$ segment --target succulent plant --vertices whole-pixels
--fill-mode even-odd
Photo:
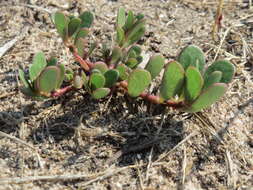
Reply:
[[[227,83],[231,82],[235,72],[235,68],[229,61],[223,60],[216,61],[209,66],[206,63],[203,51],[198,47],[194,45],[190,45],[186,47],[181,51],[176,60],[167,62],[163,56],[158,54],[151,56],[144,68],[138,67],[143,61],[141,46],[136,44],[143,36],[145,32],[145,20],[142,14],[135,15],[131,10],[127,12],[122,8],[120,8],[116,20],[116,32],[115,41],[109,45],[104,43],[100,46],[95,42],[87,42],[89,31],[94,19],[93,14],[88,11],[83,12],[79,17],[67,16],[60,12],[56,12],[52,17],[53,22],[66,47],[70,50],[76,61],[81,67],[74,71],[70,68],[65,68],[63,64],[58,64],[56,58],[53,57],[47,60],[45,56],[42,52],[37,53],[34,57],[28,73],[20,69],[18,74],[23,85],[21,91],[27,95],[39,99],[61,96],[68,91],[73,89],[86,91],[95,99],[100,99],[105,97],[112,92],[116,90],[121,89],[130,96],[134,98],[142,98],[154,103],[170,106],[186,112],[197,112],[208,107],[224,95],[227,88]],[[148,89],[152,81],[160,74],[162,78],[158,94],[156,95],[149,94]],[[96,47],[102,47],[98,50],[103,54],[97,58],[89,59]],[[89,60],[99,60],[93,62]]]
[[[47,61],[44,54],[41,51],[34,56],[32,65],[30,66],[29,71],[29,79],[27,79],[27,77],[24,72],[20,68],[19,72],[19,76],[24,85],[24,86],[21,91],[28,95],[36,98],[49,97],[50,97],[50,93],[60,88],[63,82],[65,75],[65,69],[64,65],[60,64],[56,64],[57,60],[54,58]]]

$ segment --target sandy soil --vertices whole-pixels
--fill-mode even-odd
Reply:
[[[253,189],[253,64],[252,60],[253,30],[253,8],[249,10],[248,1],[225,1],[222,25],[217,42],[213,41],[211,34],[216,8],[216,0],[195,1],[191,0],[158,0],[154,1],[142,0],[110,0],[63,1],[51,0],[0,0],[0,48],[14,38],[18,39],[14,46],[0,58],[0,189],[34,189],[48,189],[52,190],[83,189],[98,190],[102,189],[123,190],[137,189],[148,190],[159,189],[163,190],[174,189],[199,190],[203,189],[218,190],[230,189],[247,190]],[[212,107],[196,114],[187,114],[169,110],[139,101],[133,101],[127,97],[120,95],[106,98],[100,101],[93,100],[84,92],[72,93],[58,99],[36,102],[25,97],[18,91],[17,69],[27,67],[36,52],[43,51],[47,56],[56,55],[63,64],[70,64],[73,60],[69,52],[63,46],[50,20],[49,12],[58,10],[74,14],[87,10],[94,12],[96,19],[91,36],[101,41],[112,39],[117,9],[121,6],[128,10],[144,13],[147,19],[147,33],[140,43],[149,55],[160,52],[168,59],[173,59],[184,46],[191,43],[200,46],[206,54],[208,61],[223,58],[230,60],[235,66],[237,71],[226,95]]]

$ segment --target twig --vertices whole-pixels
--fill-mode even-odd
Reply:
[[[214,58],[213,60],[214,62],[217,58],[220,51],[221,47],[227,36],[232,27],[229,27],[225,32],[223,37],[222,40],[221,40],[218,48]]]
[[[17,36],[13,39],[11,40],[1,47],[0,48],[0,58],[10,49],[20,40],[26,35],[23,35],[27,32],[22,31],[24,32],[21,32],[22,35]]]
[[[83,186],[87,186],[95,182],[106,179],[107,178],[112,176],[125,170],[128,169],[139,167],[143,167],[147,165],[145,164],[140,164],[138,165],[132,165],[121,168],[118,169],[111,172],[106,171],[100,172],[96,174],[86,175],[82,174],[72,175],[74,174],[63,175],[59,175],[49,176],[51,175],[45,176],[36,176],[18,177],[4,178],[0,178],[0,185],[7,184],[17,184],[33,182],[38,181],[68,181],[80,179],[87,179],[95,178],[83,184]],[[168,163],[164,162],[157,162],[159,163],[154,163],[154,166],[166,165]]]
[[[13,3],[2,3],[1,2],[0,7],[3,6],[19,6],[26,7],[39,10],[45,12],[49,14],[52,14],[52,10],[51,12],[50,10],[39,6],[27,4],[21,3],[11,4]]]
[[[81,175],[74,175],[68,174],[70,175],[66,175],[50,176],[34,176],[22,177],[4,178],[0,178],[0,184],[14,184],[25,183],[37,181],[54,181],[63,180],[63,181],[79,179],[84,178],[89,178],[93,176],[84,175],[80,174]]]
[[[28,27],[24,27],[21,31],[20,34],[22,34],[15,37],[15,38],[5,44],[4,46],[0,47],[0,58],[11,48],[20,40],[22,40],[25,36],[28,30]]]
[[[30,148],[34,150],[36,150],[33,146],[27,143],[20,139],[10,135],[1,131],[0,132],[0,136],[6,137],[17,142]]]
[[[214,42],[215,40],[215,36],[217,32],[221,26],[222,15],[222,11],[224,2],[224,0],[219,0],[219,2],[216,13],[215,21],[213,26],[212,35]]]
[[[235,189],[236,185],[235,174],[234,176],[233,168],[233,164],[230,153],[226,148],[225,159],[226,157],[227,173],[227,186],[231,188],[231,189]]]
[[[194,132],[190,134],[186,137],[186,138],[179,142],[179,143],[166,153],[160,155],[160,156],[155,162],[155,163],[159,162],[165,158],[173,152],[179,147],[187,141],[192,137],[196,135],[198,133]]]
[[[182,164],[182,176],[183,174],[182,179],[182,187],[186,186],[185,185],[186,170],[187,162],[186,147],[184,146],[183,152],[184,154]]]
[[[17,5],[26,7],[35,9],[45,12],[49,14],[52,14],[52,10],[51,12],[50,10],[39,6],[27,4],[19,3],[17,4],[15,5]]]

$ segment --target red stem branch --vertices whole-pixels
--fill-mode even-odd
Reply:
[[[51,93],[51,97],[57,97],[61,96],[66,93],[74,89],[73,88],[72,86],[67,86],[61,89],[59,89]]]

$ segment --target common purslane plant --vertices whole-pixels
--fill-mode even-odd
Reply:
[[[135,15],[131,10],[127,14],[124,9],[120,8],[117,16],[116,27],[116,36],[113,45],[109,46],[105,44],[87,43],[87,39],[93,20],[93,15],[89,11],[84,12],[78,17],[64,15],[62,12],[56,12],[52,17],[53,22],[66,47],[70,50],[80,67],[76,72],[62,64],[59,64],[55,58],[46,59],[45,55],[41,51],[35,55],[27,73],[20,69],[19,76],[23,84],[21,91],[26,95],[39,99],[51,98],[60,96],[71,90],[79,89],[83,89],[96,99],[104,98],[113,91],[122,90],[130,96],[134,98],[141,98],[154,103],[173,107],[186,112],[196,112],[208,107],[226,93],[227,85],[232,79],[235,71],[234,67],[229,61],[223,60],[216,61],[207,67],[204,55],[201,49],[193,45],[189,45],[182,50],[175,61],[166,62],[164,57],[156,54],[151,57],[144,68],[138,67],[143,60],[141,47],[136,44],[143,36],[145,32],[145,20],[142,14]],[[161,72],[163,74],[158,94],[154,95],[148,93],[148,89],[151,83]],[[96,48],[101,54],[97,61],[91,62],[91,54]]]

